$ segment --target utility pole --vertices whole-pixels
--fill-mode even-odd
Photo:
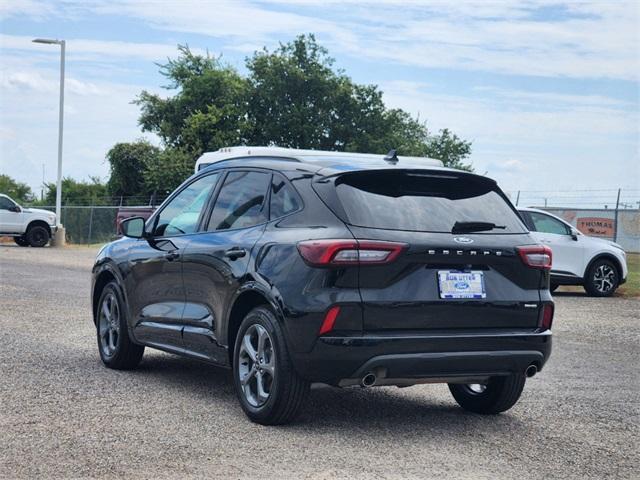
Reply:
[[[619,188],[617,193],[617,197],[615,210],[614,215],[614,234],[613,241],[615,242],[617,241],[618,225],[618,213],[620,201],[621,189]]]

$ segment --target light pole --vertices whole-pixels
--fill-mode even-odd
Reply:
[[[58,147],[58,163],[57,174],[56,197],[56,213],[57,231],[54,240],[54,245],[64,245],[64,230],[61,224],[61,201],[62,179],[62,161],[63,139],[64,103],[64,89],[65,67],[65,48],[66,44],[65,40],[49,39],[44,39],[38,38],[33,40],[34,43],[49,44],[53,44],[60,45],[61,49],[60,72],[60,87],[59,110],[59,124]]]

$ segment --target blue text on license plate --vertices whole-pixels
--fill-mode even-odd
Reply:
[[[481,299],[486,298],[484,279],[484,273],[481,271],[466,271],[442,270],[438,272],[438,278],[440,298],[445,299],[465,298],[474,299],[474,298]]]

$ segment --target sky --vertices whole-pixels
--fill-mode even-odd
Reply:
[[[67,47],[63,174],[78,179],[109,178],[105,154],[114,143],[146,138],[156,144],[159,140],[138,126],[139,108],[130,102],[144,89],[166,96],[170,94],[156,64],[177,55],[176,45],[187,44],[196,52],[210,52],[245,73],[244,59],[263,46],[272,49],[303,33],[314,33],[342,69],[358,83],[378,84],[388,107],[400,107],[424,120],[433,132],[445,127],[474,144],[470,160],[477,172],[495,178],[504,190],[555,191],[624,189],[640,193],[640,1],[491,1],[421,2],[388,0],[368,1],[339,0],[213,1],[88,0],[80,2],[66,1],[0,0],[0,172],[27,183],[38,193],[42,180],[55,181],[57,163],[59,47],[31,43],[37,37],[66,39]]]

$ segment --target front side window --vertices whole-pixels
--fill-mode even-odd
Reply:
[[[536,231],[544,233],[556,234],[561,235],[566,235],[570,234],[570,230],[565,224],[558,220],[550,216],[534,212],[529,212],[534,226]]]
[[[15,207],[15,204],[9,199],[5,197],[0,197],[0,210],[9,210]]]
[[[266,173],[251,171],[232,171],[227,176],[217,198],[207,229],[209,231],[234,229],[250,227],[267,221],[265,199],[271,175]]]
[[[271,189],[270,212],[270,219],[276,219],[298,210],[301,206],[298,196],[292,187],[279,175],[274,174],[272,180]]]
[[[161,211],[155,223],[154,236],[170,236],[194,233],[198,226],[198,220],[205,205],[219,178],[219,174],[215,173],[201,178],[191,183],[176,195]]]

